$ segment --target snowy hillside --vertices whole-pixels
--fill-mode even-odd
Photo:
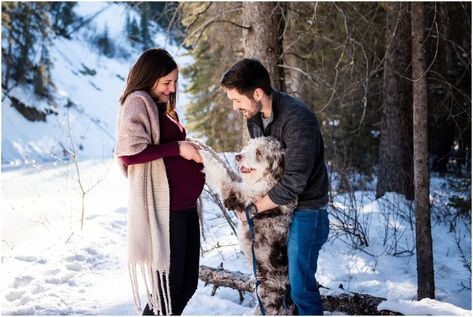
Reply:
[[[80,2],[75,11],[83,17],[90,17],[100,12],[97,16],[73,35],[71,40],[60,38],[55,39],[50,51],[53,64],[52,77],[57,89],[54,99],[57,106],[52,106],[34,96],[32,92],[18,86],[10,92],[10,96],[15,97],[27,106],[41,110],[50,109],[58,114],[47,115],[46,122],[38,121],[32,122],[27,120],[12,106],[9,97],[2,100],[2,163],[4,167],[32,162],[59,161],[71,156],[66,153],[73,145],[80,159],[106,159],[112,156],[114,146],[116,122],[119,104],[118,99],[124,87],[125,79],[132,64],[141,52],[132,49],[125,37],[124,29],[126,14],[124,6],[110,2]],[[107,28],[116,48],[122,51],[120,55],[129,55],[128,59],[120,58],[111,59],[99,54],[88,41],[91,34],[98,33]],[[179,65],[184,66],[189,60],[181,57],[183,51],[166,44],[165,37],[160,37],[155,42],[160,43],[175,56]],[[182,113],[180,107],[187,101],[186,96],[180,93],[178,103],[178,112]]]

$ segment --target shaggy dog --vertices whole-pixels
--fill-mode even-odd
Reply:
[[[277,140],[273,138],[262,137],[249,140],[249,142],[235,158],[240,174],[235,173],[223,159],[211,149],[205,146],[199,151],[203,159],[206,181],[210,188],[218,193],[226,208],[232,210],[242,210],[262,197],[277,183],[283,172],[283,160],[284,152]],[[257,279],[261,282],[257,291],[267,315],[290,315],[294,313],[295,306],[290,303],[285,307],[284,298],[290,293],[287,292],[289,283],[288,278],[287,239],[292,215],[297,203],[295,201],[288,204],[258,214],[253,218],[254,226],[254,249],[256,260]],[[252,267],[253,257],[251,249],[251,240],[248,222],[240,222],[238,236],[242,249]],[[258,304],[255,310],[255,314],[261,314]]]

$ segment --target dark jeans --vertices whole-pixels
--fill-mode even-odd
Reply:
[[[323,310],[315,276],[319,252],[322,246],[327,240],[329,232],[329,225],[328,214],[325,209],[316,209],[312,210],[295,210],[290,228],[288,240],[288,265],[289,277],[291,288],[291,298],[297,308],[297,315],[323,315]]]
[[[171,252],[170,265],[170,285],[172,312],[173,315],[181,315],[187,303],[193,295],[198,285],[199,260],[200,254],[200,231],[198,215],[196,208],[176,211],[170,211],[170,248]],[[154,315],[153,311],[147,305],[143,311],[143,315]]]

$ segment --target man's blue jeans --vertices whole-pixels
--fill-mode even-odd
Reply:
[[[329,232],[329,223],[327,209],[318,209],[302,210],[296,209],[291,224],[288,241],[288,261],[289,279],[291,287],[291,298],[297,307],[298,315],[323,315],[323,310],[315,276],[319,252],[322,246],[327,240]]]

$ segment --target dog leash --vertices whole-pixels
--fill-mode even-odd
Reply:
[[[262,315],[266,315],[264,307],[259,297],[258,292],[258,287],[260,283],[257,277],[257,273],[256,268],[257,267],[255,254],[254,247],[254,225],[253,221],[250,217],[250,206],[249,206],[245,208],[245,211],[246,217],[249,227],[250,237],[252,242],[251,246],[253,262],[253,271],[255,279],[255,285],[256,295],[258,302],[261,314]]]

